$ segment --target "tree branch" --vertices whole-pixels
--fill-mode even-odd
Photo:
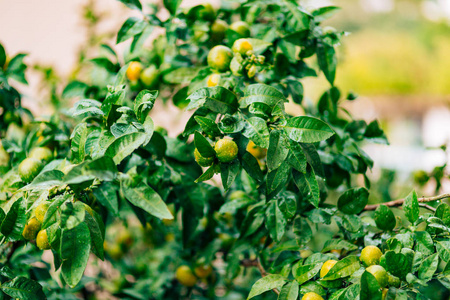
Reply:
[[[378,204],[368,205],[365,206],[364,210],[375,210],[381,205],[385,205],[389,207],[402,206],[405,200],[404,198],[400,199]],[[420,203],[424,203],[429,202],[450,198],[450,193],[440,195],[431,197],[426,197],[418,198],[418,202]],[[427,206],[423,205],[422,206],[429,209],[433,207],[427,205],[425,205]],[[435,208],[431,209],[434,210],[434,209]]]
[[[268,274],[267,272],[262,265],[259,259],[260,258],[252,260],[248,259],[241,260],[241,262],[240,264],[245,267],[256,267],[259,271],[260,272],[262,277],[266,277]],[[274,288],[273,290],[278,296],[280,293],[280,291],[278,289]]]

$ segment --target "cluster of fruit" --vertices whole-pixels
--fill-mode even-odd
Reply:
[[[205,279],[211,276],[213,272],[213,269],[211,265],[203,265],[199,264],[201,265],[196,266],[193,271],[188,265],[182,265],[178,267],[176,271],[175,276],[179,283],[187,287],[192,287],[196,285],[199,279]]]
[[[360,259],[364,266],[365,266],[365,270],[373,275],[380,286],[383,289],[382,294],[383,300],[385,299],[388,291],[387,286],[399,287],[401,282],[399,278],[388,273],[384,267],[379,264],[383,264],[383,253],[378,247],[374,246],[366,246],[361,252]],[[324,262],[321,268],[320,273],[321,278],[325,277],[331,269],[339,262],[335,260],[329,260]],[[319,294],[312,292],[307,292],[302,298],[302,300],[324,300]]]
[[[159,79],[160,73],[157,66],[153,64],[149,65],[144,70],[142,63],[137,61],[132,61],[129,65],[126,72],[127,77],[130,82],[130,87],[133,89],[139,89],[142,83],[146,88],[152,89],[156,89],[158,85],[158,81]]]
[[[37,206],[34,212],[34,216],[31,217],[27,222],[25,226],[22,234],[25,239],[30,241],[32,240],[36,240],[36,244],[39,249],[44,250],[50,249],[51,247],[48,237],[47,230],[41,228],[44,221],[45,216],[49,207],[49,202],[43,202]]]

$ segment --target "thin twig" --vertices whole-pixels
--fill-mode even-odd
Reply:
[[[436,211],[436,208],[433,207],[424,203],[419,203],[419,206],[423,207],[434,212]]]
[[[248,259],[245,259],[241,261],[241,265],[245,267],[256,267],[259,271],[260,272],[262,277],[266,277],[268,274],[267,272],[262,265],[259,259],[260,258],[252,260]],[[273,290],[278,296],[280,293],[280,291],[278,289],[274,288]]]
[[[399,200],[395,200],[383,203],[368,205],[365,206],[364,210],[376,210],[380,205],[384,205],[390,207],[400,206],[404,204],[405,199],[397,199]],[[418,202],[420,203],[424,203],[429,202],[450,198],[450,193],[440,195],[431,197],[426,197],[418,198]]]

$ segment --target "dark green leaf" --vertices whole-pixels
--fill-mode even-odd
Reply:
[[[316,53],[320,69],[323,71],[325,76],[330,84],[333,85],[334,83],[336,72],[337,62],[336,53],[334,47],[330,45],[322,40],[317,43]]]
[[[359,260],[360,259],[356,256],[351,255],[346,257],[339,261],[333,266],[322,280],[327,281],[331,280],[335,280],[341,278],[347,277],[351,275],[361,267]]]
[[[2,283],[0,288],[4,293],[13,298],[24,300],[40,300],[47,299],[44,293],[41,285],[37,282],[33,280],[26,278],[22,276],[17,276],[13,280]]]
[[[381,299],[382,295],[381,288],[376,278],[370,272],[364,271],[361,277],[361,285],[360,283],[361,290],[360,295],[361,299],[373,300],[377,300]]]
[[[196,149],[198,150],[201,155],[202,156],[207,158],[211,157],[215,157],[216,154],[213,148],[210,143],[202,134],[197,131],[196,131],[194,135],[194,141]]]
[[[148,24],[144,21],[138,18],[134,17],[130,17],[124,22],[122,26],[118,32],[117,37],[116,44],[118,44],[141,33],[145,28]]]
[[[236,112],[238,108],[238,102],[235,94],[225,88],[220,86],[215,87],[203,88],[196,91],[187,97],[190,101],[190,103],[186,109],[188,110],[195,109],[201,107],[205,107],[214,112],[223,114],[228,113],[232,114]]]
[[[280,288],[287,282],[286,278],[278,274],[270,274],[260,279],[253,285],[249,295],[247,299],[250,299],[267,291],[269,291],[275,288],[279,289]]]
[[[369,192],[366,188],[354,188],[348,190],[338,198],[338,209],[346,214],[358,214],[364,209],[368,202]]]
[[[318,207],[320,199],[320,191],[319,187],[314,171],[308,163],[308,165],[305,173],[301,173],[296,170],[293,170],[293,176],[294,182],[300,191],[301,199],[310,202],[313,206]]]
[[[403,209],[404,211],[406,216],[411,223],[413,223],[418,219],[419,215],[419,205],[416,193],[414,189],[405,199],[404,203],[403,204]]]
[[[247,86],[244,90],[244,96],[240,98],[239,104],[241,108],[245,108],[253,103],[263,103],[267,105],[272,108],[276,105],[280,105],[288,101],[280,91],[275,88],[268,85],[262,84],[255,84]]]
[[[288,144],[288,140],[285,136],[282,131],[277,130],[273,130],[270,134],[269,145],[267,155],[267,164],[269,172],[274,170],[278,168],[286,159],[289,152]],[[306,163],[306,157],[305,160]]]
[[[222,183],[226,191],[227,190],[228,190],[231,186],[234,181],[240,170],[240,166],[239,161],[235,160],[230,163],[224,163],[220,164],[221,175]]]
[[[374,219],[376,223],[378,228],[384,231],[389,231],[393,230],[396,225],[396,220],[395,216],[389,207],[388,207],[384,205],[380,205],[376,210],[374,215]]]
[[[118,0],[121,2],[131,9],[142,10],[142,6],[139,0]]]
[[[299,289],[299,285],[296,281],[292,281],[283,286],[278,297],[278,300],[296,300],[298,299]]]
[[[290,139],[298,142],[307,143],[313,143],[328,139],[335,133],[328,124],[319,119],[311,117],[303,116],[290,118],[287,122],[285,128],[284,128]]]
[[[286,229],[287,221],[285,217],[281,211],[276,200],[271,200],[268,205],[266,211],[266,221],[265,225],[269,232],[272,239],[276,241],[280,241],[284,234]]]

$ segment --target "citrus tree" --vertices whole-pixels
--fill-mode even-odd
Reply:
[[[370,193],[371,181],[367,175],[374,163],[363,150],[364,143],[387,143],[386,136],[376,120],[368,123],[354,118],[341,106],[343,102],[357,100],[354,92],[344,96],[334,84],[337,64],[336,49],[345,33],[320,25],[339,8],[325,7],[310,11],[293,1],[246,1],[242,3],[225,3],[218,10],[207,4],[184,9],[179,7],[180,1],[164,1],[164,7],[144,6],[137,0],[121,0],[125,5],[139,12],[141,16],[128,18],[118,32],[116,43],[131,40],[128,50],[120,56],[107,44],[100,45],[102,55],[91,59],[87,71],[66,85],[60,98],[75,101],[69,111],[63,108],[50,118],[31,118],[22,122],[20,102],[15,101],[14,110],[4,109],[0,117],[5,120],[7,111],[19,111],[17,119],[2,123],[3,164],[0,182],[1,208],[0,212],[1,252],[0,287],[2,298],[37,299],[310,299],[448,299],[450,287],[450,206],[440,201],[449,198],[448,193],[420,198],[414,190],[404,198],[380,204]],[[182,133],[172,136],[152,120],[156,100],[183,109],[189,118]],[[330,86],[316,102],[304,97],[302,78],[324,76]],[[20,96],[8,83],[9,78],[24,80],[22,63],[13,68],[12,60],[0,73],[2,95],[13,92],[20,101]],[[171,15],[164,20],[157,16],[163,8]],[[5,66],[6,54],[0,53],[0,65]],[[161,33],[149,42],[151,32]],[[23,133],[19,136],[11,128],[16,128]]]

